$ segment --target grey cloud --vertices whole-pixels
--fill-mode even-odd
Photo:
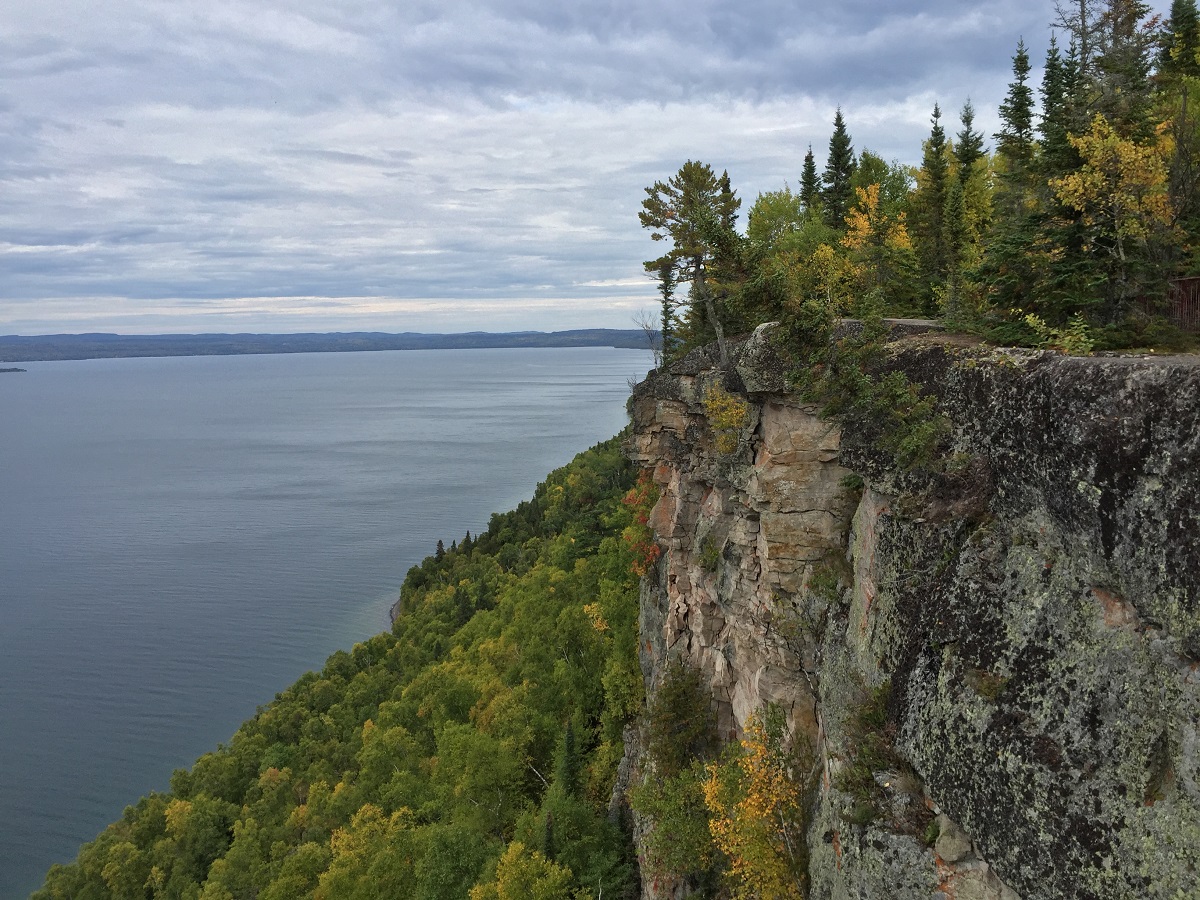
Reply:
[[[259,331],[316,321],[313,310],[400,329],[445,320],[452,309],[470,309],[471,325],[502,321],[540,328],[552,297],[575,304],[594,324],[627,325],[629,304],[654,302],[640,263],[655,251],[635,220],[644,187],[694,157],[728,170],[747,207],[756,193],[796,181],[807,144],[823,156],[835,104],[843,105],[856,147],[915,162],[934,100],[941,101],[949,127],[965,97],[974,99],[982,129],[991,131],[1017,37],[1023,34],[1037,57],[1046,41],[1050,2],[846,2],[832,6],[776,0],[563,3],[549,0],[240,3],[235,0],[116,0],[102,17],[87,0],[15,1],[0,10],[0,330],[162,326],[177,308],[177,330],[260,315]],[[264,298],[261,304],[230,305],[227,298]]]

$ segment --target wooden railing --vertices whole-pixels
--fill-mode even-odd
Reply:
[[[1200,277],[1174,278],[1170,282],[1163,312],[1172,322],[1185,331],[1200,333]]]

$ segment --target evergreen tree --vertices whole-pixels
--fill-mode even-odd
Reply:
[[[819,204],[820,184],[811,145],[810,144],[804,158],[800,188],[800,199],[805,211],[810,212]]]
[[[1103,115],[1119,134],[1141,140],[1149,138],[1153,127],[1149,117],[1151,101],[1150,75],[1156,36],[1144,23],[1149,13],[1149,7],[1140,0],[1108,0],[1108,7],[1100,17],[1095,60],[1095,70],[1089,85],[1089,94],[1095,98],[1088,110],[1088,122],[1076,134],[1090,128],[1092,116],[1097,112]]]
[[[1158,72],[1169,79],[1184,75],[1194,77],[1200,75],[1200,63],[1197,59],[1197,52],[1200,48],[1200,19],[1195,0],[1173,0],[1169,17],[1165,23],[1160,41]]]
[[[1041,88],[1042,116],[1038,129],[1040,137],[1040,173],[1043,179],[1060,175],[1072,170],[1078,165],[1078,157],[1067,138],[1077,121],[1074,104],[1077,69],[1074,52],[1064,59],[1053,36],[1047,52]]]
[[[732,231],[736,227],[737,211],[740,206],[740,201],[736,199],[727,170],[723,171],[718,181],[720,192],[718,203],[718,208],[722,217],[722,225],[725,230]]]
[[[844,227],[844,221],[852,200],[852,191],[850,181],[856,167],[855,155],[840,107],[835,111],[834,130],[829,142],[829,152],[822,177],[823,189],[821,197],[824,207],[827,225],[840,230]]]
[[[1059,28],[1068,34],[1070,46],[1075,48],[1077,66],[1080,77],[1086,79],[1091,77],[1093,70],[1093,60],[1096,50],[1101,12],[1108,0],[1055,0],[1056,20],[1053,27]]]
[[[662,360],[667,361],[673,360],[677,342],[676,331],[676,312],[674,296],[675,281],[674,264],[664,259],[660,261],[657,271],[661,306],[660,338],[662,350]]]
[[[688,324],[697,343],[715,336],[723,365],[728,366],[728,351],[725,338],[725,328],[718,304],[719,299],[709,277],[731,268],[728,257],[736,245],[737,236],[731,227],[741,202],[729,185],[727,174],[718,178],[708,164],[689,160],[666,182],[658,182],[647,188],[639,218],[643,227],[651,229],[652,240],[671,240],[672,248],[661,257],[644,263],[647,272],[662,272],[664,268],[670,268],[674,283],[689,282],[690,292]]]
[[[1002,227],[1012,227],[1015,219],[1022,218],[1027,214],[1029,199],[1033,193],[1032,170],[1035,148],[1033,134],[1033,92],[1027,82],[1031,67],[1024,42],[1020,39],[1013,60],[1013,78],[1004,101],[999,106],[1002,129],[993,135],[997,142],[996,153],[998,180],[995,198],[998,224]]]
[[[1012,66],[1014,78],[1009,86],[1007,94],[999,109],[1002,126],[1001,131],[993,135],[997,143],[997,154],[1004,158],[1008,172],[1025,171],[1033,158],[1033,92],[1027,82],[1032,67],[1022,38],[1018,43]]]
[[[957,135],[957,141],[952,150],[958,164],[958,180],[965,185],[974,171],[975,165],[985,155],[984,136],[974,129],[974,109],[969,99],[964,104],[960,114],[961,129]]]
[[[578,793],[580,785],[580,776],[582,764],[573,725],[569,720],[555,759],[554,783],[561,786],[566,794],[573,795]]]
[[[1170,121],[1175,147],[1170,174],[1170,190],[1172,206],[1186,231],[1193,232],[1200,213],[1200,129],[1193,111],[1190,96],[1200,78],[1200,62],[1196,59],[1200,50],[1200,21],[1195,0],[1173,0],[1170,17],[1164,26],[1159,57],[1158,78],[1161,96],[1157,119]]]
[[[913,198],[910,231],[918,259],[920,278],[923,284],[923,302],[927,312],[934,312],[934,287],[943,284],[947,270],[947,257],[943,224],[949,175],[946,136],[940,121],[941,113],[939,105],[935,104],[931,120],[931,133],[924,146],[922,166],[918,174],[918,186]]]

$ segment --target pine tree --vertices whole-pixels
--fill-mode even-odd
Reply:
[[[811,145],[810,144],[804,158],[800,188],[800,199],[805,211],[810,212],[819,204],[820,184]]]
[[[666,182],[656,182],[647,189],[639,219],[644,228],[650,228],[653,241],[670,240],[673,247],[661,257],[643,263],[648,272],[661,272],[664,267],[671,267],[674,283],[689,282],[691,287],[687,324],[700,332],[693,337],[705,338],[704,325],[710,328],[717,341],[723,367],[727,367],[729,361],[724,324],[710,276],[732,268],[727,258],[736,245],[738,236],[731,226],[741,202],[729,185],[727,174],[718,178],[708,164],[689,160]]]
[[[823,189],[821,197],[824,207],[826,222],[833,228],[841,230],[852,199],[852,191],[850,181],[856,166],[855,155],[840,107],[836,111],[834,122],[834,131],[830,139],[828,156],[822,177]]]

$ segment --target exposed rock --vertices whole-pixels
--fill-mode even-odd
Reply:
[[[899,472],[857,434],[845,434],[787,391],[787,367],[767,326],[731,349],[736,378],[716,372],[716,352],[697,352],[635,388],[630,455],[652,472],[662,496],[651,518],[665,553],[642,589],[643,671],[652,692],[667,658],[680,657],[703,672],[715,694],[722,738],[737,738],[749,715],[768,701],[785,709],[790,727],[816,747],[824,774],[810,813],[809,848],[812,898],[1155,898],[1200,897],[1200,366],[1196,358],[1070,358],[1047,353],[987,349],[929,333],[929,322],[893,330],[892,363],[936,395],[953,424],[953,456],[942,473]],[[855,755],[853,717],[879,685],[888,685],[887,718],[895,765],[875,776],[880,799],[865,824],[837,775]],[[713,382],[742,387],[752,410],[734,453],[719,453],[700,398]],[[936,813],[936,839],[925,836]]]

